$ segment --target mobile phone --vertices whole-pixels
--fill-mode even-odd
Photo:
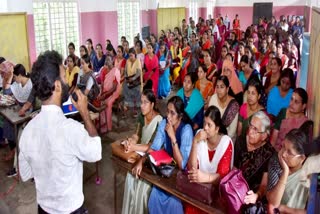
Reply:
[[[78,101],[78,97],[76,93],[74,91],[71,96],[72,96],[72,98],[76,103]]]

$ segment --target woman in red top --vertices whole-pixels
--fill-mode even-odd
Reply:
[[[158,96],[158,92],[159,72],[159,64],[157,55],[154,54],[154,50],[152,44],[148,44],[147,47],[147,54],[145,55],[144,66],[144,73],[143,78],[145,86],[149,80],[150,83],[150,81],[152,82],[152,86],[151,88],[156,96],[157,98]]]
[[[198,131],[198,132],[194,138],[189,158],[188,165],[188,177],[190,182],[207,183],[218,183],[220,179],[229,173],[233,166],[233,144],[231,138],[227,135],[227,131],[222,122],[219,108],[211,105],[205,113],[204,123],[203,130]],[[185,204],[185,213],[189,214],[192,213],[203,213],[203,212],[189,204]]]
[[[205,49],[207,50],[203,50],[202,52],[204,60],[204,63],[207,69],[207,71],[206,78],[210,81],[212,81],[213,85],[214,86],[215,86],[216,80],[219,75],[217,71],[217,67],[216,64],[212,63],[211,58],[211,54],[209,49]]]
[[[123,46],[119,45],[117,48],[117,54],[114,60],[114,66],[120,70],[121,78],[121,83],[123,82],[124,78],[124,71],[126,63],[126,59],[123,57],[124,51],[124,50]]]
[[[202,50],[210,49],[211,47],[211,42],[208,38],[208,33],[209,32],[205,31],[202,37]]]

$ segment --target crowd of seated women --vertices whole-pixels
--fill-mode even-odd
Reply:
[[[135,37],[135,48],[128,50],[129,57],[124,65],[123,78],[125,84],[122,91],[126,107],[141,108],[141,114],[138,114],[138,131],[126,141],[125,150],[149,153],[156,150],[164,149],[175,161],[179,170],[187,170],[190,182],[211,183],[216,184],[234,168],[240,169],[250,189],[244,198],[244,204],[262,204],[272,212],[277,209],[286,213],[302,212],[306,208],[309,188],[300,184],[300,174],[309,153],[304,151],[304,146],[310,138],[310,128],[301,128],[313,123],[305,115],[308,99],[307,92],[301,88],[296,88],[299,69],[297,56],[290,54],[298,49],[293,43],[290,29],[295,25],[301,26],[301,22],[292,24],[284,40],[284,30],[273,20],[268,23],[262,23],[258,26],[250,26],[244,34],[238,31],[240,23],[239,16],[233,22],[234,30],[228,31],[220,26],[224,24],[216,19],[206,20],[200,19],[196,26],[193,19],[188,27],[183,19],[182,29],[176,27],[173,32],[161,31],[158,41],[154,34],[142,41]],[[200,210],[157,187],[153,186],[139,177],[147,157],[142,155],[133,165],[132,171],[128,173],[126,179],[122,213],[201,213]],[[156,101],[175,93],[167,102],[167,110],[162,120],[156,108]],[[112,55],[115,59],[124,57],[123,47],[119,46],[117,51],[123,55]],[[219,29],[219,39],[216,39],[212,29]],[[284,55],[296,61],[294,68]],[[128,85],[135,90],[126,93]],[[137,53],[145,53],[144,57],[138,57]],[[141,49],[141,43],[146,44]]]
[[[260,18],[259,24],[250,26],[242,33],[240,29],[240,18],[236,15],[231,28],[225,24],[222,17],[206,20],[199,18],[197,25],[191,17],[189,27],[183,19],[181,28],[177,27],[172,31],[161,31],[158,38],[153,34],[141,41],[139,34],[134,39],[134,44],[129,44],[125,37],[121,37],[121,44],[114,48],[109,39],[106,43],[106,54],[101,44],[97,44],[94,49],[92,40],[88,39],[80,48],[80,57],[75,56],[73,43],[69,44],[69,53],[65,63],[70,95],[75,88],[83,87],[83,92],[92,103],[102,103],[107,106],[101,113],[99,122],[102,133],[112,130],[112,104],[121,96],[123,100],[123,108],[126,113],[131,108],[138,122],[135,134],[128,138],[125,145],[125,151],[151,152],[163,148],[174,160],[180,170],[187,169],[190,182],[217,183],[235,167],[241,170],[250,188],[244,199],[244,204],[254,204],[260,201],[271,209],[276,208],[283,212],[292,213],[305,209],[307,201],[308,187],[299,185],[299,175],[309,154],[304,151],[304,146],[308,141],[310,133],[298,128],[309,122],[305,113],[308,101],[308,94],[303,88],[296,88],[299,71],[299,57],[300,45],[295,41],[301,37],[303,29],[299,20],[292,21],[285,27],[286,20],[283,16],[278,24],[274,18],[268,22]],[[122,213],[202,213],[198,209],[139,178],[146,156],[142,156],[134,164],[131,172],[127,173]],[[160,115],[156,103],[157,99],[167,99],[172,93],[166,107],[166,115]],[[14,72],[16,82],[27,83],[28,73]],[[4,76],[4,88],[8,94],[7,85],[13,80]],[[95,93],[94,86],[101,84],[99,93]],[[28,100],[24,99],[21,104]]]

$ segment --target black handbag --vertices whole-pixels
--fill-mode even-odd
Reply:
[[[135,79],[136,80],[130,81],[130,77],[127,78],[127,85],[129,89],[135,88],[135,87],[140,85],[141,83],[140,76]]]
[[[169,164],[163,164],[159,166],[154,165],[150,159],[150,155],[147,155],[147,166],[149,166],[152,170],[155,175],[159,175],[163,177],[170,178],[173,173],[176,166],[175,162],[173,161]]]

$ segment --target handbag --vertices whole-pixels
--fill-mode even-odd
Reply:
[[[131,89],[141,84],[140,76],[138,77],[134,80],[130,81],[131,77],[127,77],[126,80],[127,78],[127,85],[129,89]]]
[[[191,183],[188,178],[187,172],[185,171],[180,171],[177,173],[176,182],[176,186],[179,191],[193,198],[209,205],[213,202],[213,194],[215,189],[213,184],[211,183]]]
[[[133,163],[141,156],[139,154],[133,151],[131,152],[125,152],[124,147],[119,140],[115,142],[111,143],[112,154],[126,161],[126,162]]]
[[[160,176],[169,178],[173,173],[176,165],[171,156],[164,150],[157,150],[159,151],[154,151],[148,154],[147,157],[147,162],[148,162],[150,167],[155,175],[160,175]]]
[[[238,169],[235,169],[231,171],[221,180],[220,185],[220,192],[221,196],[225,201],[226,199],[227,205],[228,213],[233,214],[239,213],[241,212],[241,208],[244,202],[244,198],[249,190],[249,187],[245,179],[242,174],[242,171]]]

